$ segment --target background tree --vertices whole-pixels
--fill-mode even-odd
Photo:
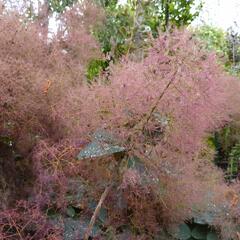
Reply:
[[[69,7],[73,5],[75,1],[76,2],[78,1],[76,0],[48,0],[48,4],[51,11],[54,12],[61,13],[66,9],[64,8]]]
[[[219,56],[220,57],[226,57],[227,59],[228,53],[228,45],[226,37],[227,36],[226,32],[219,28],[209,25],[204,25],[194,29],[193,30],[194,34],[203,42],[205,47],[207,50],[216,51],[216,52]]]
[[[97,36],[101,44],[102,44],[103,52],[108,53],[117,58],[123,55],[131,52],[145,45],[149,36],[157,37],[160,29],[164,31],[170,26],[175,26],[177,27],[189,25],[199,14],[203,4],[196,5],[196,0],[187,1],[185,0],[178,1],[170,0],[151,0],[146,1],[136,0],[128,0],[126,4],[122,5],[119,5],[116,0],[98,0],[98,3],[102,5],[106,12],[106,21],[102,31],[97,32]]]
[[[40,27],[43,38],[47,39],[49,30],[48,28],[49,24],[49,20],[51,16],[55,13],[59,14],[63,13],[66,8],[72,6],[74,2],[77,2],[77,0],[43,0],[41,1],[39,0],[36,8],[36,2],[32,0],[26,0],[23,2],[23,6],[21,6],[23,14],[28,18],[26,19],[33,21],[37,21]]]
[[[231,28],[228,29],[226,37],[227,38],[228,48],[228,54],[229,58],[233,65],[233,70],[237,71],[239,67],[240,57],[240,36],[238,32],[231,27]]]

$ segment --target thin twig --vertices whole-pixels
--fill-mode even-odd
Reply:
[[[145,126],[148,122],[150,119],[152,115],[156,109],[159,103],[167,91],[168,89],[173,83],[178,72],[179,72],[179,68],[177,68],[172,77],[167,84],[161,93],[158,97],[155,103],[146,116],[141,122],[134,127],[136,131],[137,130],[144,130]]]
[[[102,195],[101,196],[101,197],[95,210],[88,227],[86,232],[84,236],[84,240],[88,240],[90,235],[92,231],[92,229],[95,223],[96,219],[98,216],[101,209],[102,205],[111,189],[113,185],[114,184],[112,184],[105,188],[105,189]]]
[[[238,240],[240,240],[240,233],[239,232],[235,233],[237,234]]]

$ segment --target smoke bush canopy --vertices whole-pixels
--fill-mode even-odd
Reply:
[[[15,143],[24,146],[20,150],[26,150],[26,143],[28,140],[33,143],[36,136],[44,136],[50,137],[54,135],[61,135],[60,129],[57,130],[58,123],[54,119],[55,107],[58,108],[56,104],[64,95],[70,89],[82,84],[85,80],[85,67],[92,58],[99,58],[101,55],[98,44],[90,34],[88,27],[90,23],[93,19],[86,17],[84,23],[81,19],[85,16],[79,14],[79,8],[82,6],[77,6],[63,16],[62,25],[55,37],[48,46],[39,35],[40,30],[37,25],[33,23],[27,23],[25,26],[14,13],[1,15],[0,31],[1,47],[0,51],[1,73],[0,79],[1,84],[0,93],[0,98],[1,102],[0,109],[0,131],[1,135],[13,137]],[[93,11],[97,12],[91,6],[90,11],[84,10],[85,14],[92,16]]]
[[[136,208],[134,220],[137,226],[147,225],[148,228],[153,229],[147,223],[152,222],[145,213],[158,206],[153,205],[149,206],[152,198],[158,203],[160,197],[163,202],[168,203],[160,211],[163,218],[170,221],[182,220],[191,217],[190,207],[195,205],[202,209],[210,201],[217,202],[222,200],[223,193],[228,189],[223,182],[221,173],[208,162],[214,157],[207,145],[207,138],[209,134],[229,121],[237,108],[235,104],[239,103],[239,82],[225,73],[216,60],[216,55],[203,50],[187,31],[176,31],[169,36],[163,35],[153,42],[153,46],[149,51],[147,57],[141,62],[135,62],[125,58],[117,65],[111,67],[110,84],[92,84],[91,88],[84,86],[71,90],[64,99],[64,103],[58,109],[58,120],[64,126],[70,137],[79,138],[85,136],[99,128],[104,128],[122,138],[122,145],[129,149],[129,154],[138,156],[147,166],[149,172],[148,180],[150,184],[145,188],[135,191],[142,191],[142,195],[149,196],[149,191],[153,190],[154,196],[142,198],[145,208],[140,211],[139,206],[133,206],[134,198],[131,194],[135,190],[128,192],[127,198],[132,209]],[[135,172],[128,172],[123,177],[125,187],[127,180],[138,179]],[[208,193],[214,191],[213,198],[208,199]],[[162,194],[160,188],[165,188],[167,193]],[[221,184],[227,188],[221,188]],[[214,189],[218,189],[216,193]]]
[[[83,136],[100,127],[108,128],[118,132],[126,139],[135,134],[136,127],[142,122],[145,128],[150,128],[155,126],[152,120],[154,113],[160,113],[160,115],[167,117],[169,123],[164,132],[166,137],[161,140],[173,145],[182,152],[195,153],[200,148],[203,139],[207,134],[228,121],[231,114],[234,109],[234,105],[228,103],[231,99],[233,95],[233,90],[238,83],[232,78],[225,74],[222,69],[216,62],[215,55],[202,51],[187,32],[175,32],[170,37],[162,36],[153,43],[153,47],[149,51],[148,56],[141,62],[135,62],[125,59],[117,66],[112,67],[110,80],[110,84],[106,85],[102,84],[93,84],[90,88],[82,86],[68,93],[68,96],[64,99],[65,105],[62,104],[58,115],[64,123],[68,130],[72,129],[71,134],[77,133]],[[78,127],[79,131],[74,130]],[[63,111],[65,115],[61,114]]]
[[[77,13],[74,9],[66,13],[65,22],[66,32],[60,30],[51,44],[47,45],[39,35],[38,28],[34,24],[22,25],[14,15],[0,15],[0,65],[0,136],[10,136],[17,149],[26,157],[32,159],[35,172],[35,183],[32,200],[39,208],[56,205],[58,209],[66,205],[66,198],[68,177],[81,177],[93,182],[95,187],[93,192],[102,192],[102,187],[96,183],[107,170],[96,172],[102,167],[90,165],[84,166],[74,161],[77,152],[88,144],[89,136],[98,129],[103,129],[118,137],[121,146],[128,150],[128,155],[138,157],[146,169],[146,173],[142,173],[135,169],[123,169],[120,181],[122,197],[132,211],[131,220],[135,227],[142,228],[146,227],[150,232],[156,231],[159,224],[165,225],[181,221],[192,216],[193,205],[203,212],[209,202],[230,204],[223,197],[228,188],[223,182],[222,174],[211,163],[212,154],[205,141],[209,133],[222,126],[236,113],[239,102],[239,82],[225,73],[217,63],[215,54],[204,51],[187,31],[181,30],[168,34],[163,34],[157,39],[153,41],[146,58],[137,63],[126,57],[120,63],[110,67],[110,74],[106,82],[103,76],[89,86],[85,80],[86,66],[91,59],[101,57],[98,45],[89,33],[89,29],[84,25],[89,21],[76,21]],[[110,202],[114,211],[127,221],[124,210]],[[5,236],[3,224],[0,222],[1,235]],[[112,192],[112,199],[117,199],[119,193]],[[236,217],[236,212],[232,207],[231,214]],[[112,173],[108,170],[109,176],[105,176],[108,181]],[[222,215],[221,219],[223,224],[226,215]],[[97,13],[91,5],[91,12]],[[210,191],[212,198],[208,198]],[[54,193],[54,204],[52,199]]]

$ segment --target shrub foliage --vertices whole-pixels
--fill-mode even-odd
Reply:
[[[113,181],[118,186],[111,190],[106,200],[109,214],[109,223],[117,227],[127,223],[132,225],[139,234],[155,234],[158,229],[190,219],[197,213],[204,213],[209,210],[209,206],[214,206],[220,209],[214,223],[220,228],[223,236],[236,237],[233,229],[239,218],[238,201],[239,187],[233,188],[225,185],[221,171],[212,164],[214,154],[207,141],[209,134],[227,123],[236,112],[239,101],[239,82],[225,73],[221,66],[217,63],[215,54],[204,51],[196,40],[185,30],[164,34],[152,42],[146,57],[140,61],[134,61],[126,57],[118,64],[111,66],[107,77],[103,74],[93,83],[86,82],[86,69],[90,61],[102,57],[98,45],[92,36],[88,27],[96,18],[103,19],[93,5],[76,5],[73,9],[65,13],[61,27],[51,42],[47,43],[41,37],[34,23],[24,23],[14,14],[1,14],[0,29],[0,72],[0,133],[1,139],[8,139],[14,153],[18,153],[32,165],[33,177],[27,200],[18,202],[14,208],[1,206],[0,221],[0,238],[5,239],[62,239],[61,232],[58,228],[51,226],[47,216],[48,209],[53,209],[62,214],[68,205],[69,179],[80,179],[88,184],[88,193],[81,202],[85,203],[91,198],[98,199],[105,186]],[[76,156],[90,141],[90,137],[98,128],[111,133],[126,150],[125,156],[121,161],[115,157],[77,160]],[[232,231],[226,230],[226,224]],[[119,171],[116,175],[115,168]]]

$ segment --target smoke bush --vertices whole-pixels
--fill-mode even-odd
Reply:
[[[39,210],[54,206],[59,209],[66,206],[67,181],[69,177],[82,177],[95,187],[93,195],[98,196],[104,187],[97,181],[110,181],[114,174],[97,161],[86,164],[76,161],[76,153],[89,142],[89,137],[96,129],[105,129],[113,134],[127,150],[127,158],[137,157],[144,166],[144,171],[121,167],[118,180],[119,188],[111,192],[108,201],[112,210],[111,216],[118,215],[129,220],[126,208],[118,206],[110,201],[120,195],[131,214],[131,222],[137,229],[142,229],[144,233],[157,231],[159,225],[167,225],[180,222],[193,216],[193,209],[197,206],[196,211],[205,211],[210,202],[217,205],[222,203],[236,210],[229,199],[220,197],[232,189],[225,185],[222,174],[212,163],[214,153],[207,144],[209,134],[229,121],[236,112],[236,106],[239,102],[239,82],[225,73],[217,63],[215,53],[206,53],[187,31],[176,31],[169,35],[163,34],[153,42],[145,59],[137,63],[126,57],[119,63],[110,67],[110,75],[108,81],[100,78],[89,86],[85,80],[85,69],[90,59],[102,57],[98,45],[90,34],[91,30],[86,26],[95,19],[91,16],[79,14],[79,8],[87,9],[88,4],[76,7],[63,15],[61,28],[49,45],[39,37],[39,29],[32,23],[23,24],[15,15],[1,15],[0,28],[0,38],[1,42],[0,57],[1,70],[0,81],[0,136],[10,136],[15,146],[24,156],[32,160],[35,178],[31,204],[35,204]],[[3,212],[5,221],[0,222],[2,234],[7,233],[4,224],[10,220]],[[15,210],[11,214],[15,220],[20,217]],[[90,12],[96,14],[96,9],[90,4]],[[232,210],[234,216],[236,211]],[[110,162],[115,160],[110,158]]]
[[[25,201],[20,201],[14,209],[7,210],[0,212],[0,239],[8,239],[12,240],[17,239],[33,240],[44,239],[61,239],[61,230],[55,226],[51,225],[46,217],[38,207],[38,206],[31,205]]]
[[[0,12],[0,39],[1,43],[0,56],[1,71],[0,78],[0,141],[7,139],[8,144],[12,145],[12,155],[20,153],[24,160],[15,164],[21,164],[20,168],[24,168],[24,162],[32,163],[33,159],[37,159],[39,153],[36,153],[33,157],[33,149],[37,145],[42,147],[38,151],[43,154],[45,150],[41,141],[56,143],[64,138],[65,130],[61,128],[61,124],[56,122],[56,110],[60,105],[62,100],[69,89],[78,87],[85,82],[85,78],[86,66],[91,59],[102,57],[97,43],[90,34],[89,24],[93,22],[91,13],[97,14],[96,7],[89,3],[81,5],[77,5],[63,16],[62,24],[53,39],[48,43],[40,37],[40,30],[38,25],[27,21],[14,12]],[[38,182],[38,177],[44,176],[37,161],[33,167],[37,167],[34,175],[38,176],[35,182]],[[11,169],[4,169],[4,166],[12,166],[9,164],[4,164],[1,168],[0,175],[5,176],[1,171],[15,173],[15,166]],[[1,179],[1,183],[0,190],[5,189],[3,195],[9,196],[8,189],[1,185],[10,179]],[[84,8],[84,13],[80,17],[86,21],[75,22],[76,18],[80,15],[81,8]],[[55,179],[54,176],[48,178],[55,182],[60,173],[57,173]],[[0,155],[6,159],[0,161],[11,161],[2,154]],[[47,160],[43,165],[46,170]],[[94,16],[99,20],[103,17]],[[10,156],[12,163],[14,156]],[[6,204],[1,203],[0,208]],[[0,149],[4,152],[4,148]]]
[[[90,87],[83,87],[70,90],[64,100],[65,104],[58,109],[58,119],[68,130],[70,136],[80,139],[98,128],[103,128],[117,135],[129,151],[130,155],[138,156],[148,168],[148,176],[147,193],[143,188],[141,194],[135,193],[138,188],[133,186],[132,178],[129,178],[128,199],[133,191],[136,200],[131,200],[154,209],[154,204],[149,206],[148,201],[155,202],[162,206],[161,217],[167,222],[181,221],[191,216],[193,205],[199,206],[199,210],[206,210],[209,200],[219,204],[218,193],[215,197],[215,189],[219,186],[224,185],[222,175],[216,167],[212,166],[213,153],[206,143],[209,134],[229,121],[236,110],[236,105],[239,101],[239,82],[225,73],[222,68],[217,62],[215,53],[206,53],[192,38],[190,34],[184,31],[177,31],[169,36],[165,34],[155,41],[146,58],[140,62],[135,62],[124,58],[120,64],[111,68],[110,84],[94,84]],[[135,207],[135,213],[146,216],[146,207],[141,212],[137,203]],[[211,200],[204,198],[212,191],[213,195]],[[126,185],[128,174],[124,179],[124,185]],[[138,195],[145,196],[139,199]],[[143,222],[148,223],[145,218]],[[164,189],[162,193],[159,189]],[[133,205],[128,203],[134,209]]]
[[[31,23],[23,24],[15,14],[1,15],[0,34],[1,43],[0,56],[1,67],[0,92],[0,117],[1,121],[0,126],[0,131],[1,135],[12,137],[20,150],[26,151],[31,150],[33,144],[37,136],[52,137],[59,138],[62,134],[60,129],[54,118],[55,108],[58,108],[57,104],[64,95],[67,90],[82,84],[85,78],[85,68],[90,59],[100,57],[100,53],[98,45],[88,32],[86,27],[84,27],[85,22],[80,23],[74,22],[77,14],[74,7],[71,13],[66,14],[67,28],[64,24],[49,45],[39,37],[39,29],[35,24]],[[68,33],[66,38],[64,34],[66,30]]]

